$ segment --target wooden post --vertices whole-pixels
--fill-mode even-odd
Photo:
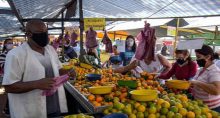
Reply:
[[[179,23],[180,19],[178,17],[177,21],[176,30],[175,39],[174,46],[173,59],[175,59],[175,50],[177,47],[178,35],[178,31]]]

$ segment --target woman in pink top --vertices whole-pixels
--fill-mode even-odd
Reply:
[[[194,77],[197,71],[197,64],[194,62],[193,62],[191,58],[188,50],[177,50],[175,51],[176,57],[176,61],[173,65],[171,69],[168,73],[161,74],[158,78],[163,79],[168,79],[173,76],[175,76],[176,79],[181,80],[188,80],[193,77]]]
[[[209,108],[218,112],[220,112],[220,71],[218,67],[213,63],[213,53],[214,55],[212,48],[206,45],[204,45],[203,44],[202,49],[199,49],[195,50],[197,59],[197,64],[201,67],[202,67],[197,73],[193,80],[191,81],[193,88],[193,94],[196,99],[198,99],[202,100],[205,104],[209,106]]]

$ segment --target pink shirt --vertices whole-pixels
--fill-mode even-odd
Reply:
[[[194,79],[205,83],[210,83],[218,81],[220,81],[220,71],[218,67],[214,64],[211,65],[211,66],[204,70],[202,69],[199,70],[195,76]],[[206,92],[200,88],[195,86],[193,89],[193,94],[196,99],[200,99],[203,100],[204,103],[208,105],[210,109],[216,108],[220,106],[220,95],[212,95]],[[205,72],[202,72],[203,71]]]

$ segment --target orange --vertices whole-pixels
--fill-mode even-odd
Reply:
[[[186,116],[188,117],[186,118],[195,118],[195,113],[191,111],[187,112]]]
[[[187,96],[184,95],[180,97],[180,100],[186,102],[188,102],[188,100]]]
[[[138,102],[137,101],[134,105],[135,108],[137,109],[141,104]]]
[[[151,79],[155,78],[151,75],[149,75],[148,78],[149,80],[153,80]]]
[[[107,104],[112,105],[113,105],[113,102],[110,102]]]
[[[212,118],[212,114],[210,113],[206,113],[206,117],[208,118]]]
[[[163,88],[159,86],[157,89],[158,91],[163,92],[165,90]]]
[[[143,105],[139,105],[141,106],[138,106],[137,110],[140,112],[144,112],[146,109],[147,108]]]
[[[158,105],[160,105],[166,100],[160,99],[158,99],[157,102]]]
[[[170,108],[170,103],[166,101],[165,100],[162,104],[162,107],[166,108]]]
[[[102,102],[103,100],[103,98],[99,96],[97,97],[96,98],[97,103],[98,102]]]
[[[155,114],[151,114],[147,117],[150,118],[156,118],[156,115]]]
[[[93,95],[89,95],[88,98],[89,101],[94,101],[95,100],[95,96]]]

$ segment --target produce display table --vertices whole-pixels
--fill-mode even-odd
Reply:
[[[88,100],[85,96],[80,93],[75,87],[68,82],[64,84],[65,89],[76,99],[81,106],[85,109],[87,113],[92,114],[100,113],[103,112],[103,111],[107,106],[94,107]]]

